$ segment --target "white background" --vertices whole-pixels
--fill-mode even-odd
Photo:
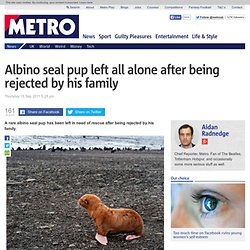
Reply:
[[[102,107],[106,107],[106,115],[105,120],[118,121],[153,121],[156,125],[141,127],[134,126],[128,127],[119,126],[84,128],[84,134],[97,135],[163,135],[165,139],[165,229],[165,249],[180,249],[188,247],[194,249],[206,249],[226,247],[242,249],[248,249],[250,241],[248,237],[249,231],[248,178],[249,174],[248,159],[249,146],[246,139],[246,170],[238,172],[222,172],[216,173],[216,178],[227,175],[228,180],[237,178],[246,181],[246,240],[242,242],[183,242],[171,241],[170,214],[170,178],[172,174],[170,170],[171,136],[171,120],[246,120],[246,138],[249,136],[249,56],[248,50],[143,50],[138,51],[132,50],[60,50],[56,51],[48,50],[3,50],[3,32],[1,32],[0,66],[1,70],[1,125],[6,119],[4,109],[8,107]],[[112,76],[120,81],[116,91],[108,89],[95,90],[77,89],[65,89],[59,92],[51,89],[39,90],[21,90],[17,93],[12,90],[4,90],[4,68],[11,63],[16,63],[43,67],[47,65],[56,66],[62,64],[80,66],[92,63],[98,65],[103,63],[114,66],[121,62],[127,65],[166,66],[170,63],[178,66],[199,65],[216,66],[220,67],[220,76],[216,78],[210,76]],[[80,33],[94,34],[105,33],[140,33],[145,34],[149,32],[174,33],[199,32],[220,34],[220,40],[215,42],[249,42],[249,21],[240,24],[234,20],[230,23],[215,21],[195,23],[185,22],[169,24],[168,13],[163,10],[125,11],[109,11],[97,10],[95,11],[86,11],[80,20],[82,29]],[[1,155],[0,197],[2,201],[0,214],[1,224],[1,248],[4,249],[6,242],[6,181],[5,160]],[[55,98],[43,103],[36,99],[17,101],[4,97],[4,92],[10,94],[49,94],[54,94]],[[17,130],[17,134],[41,134],[56,135],[65,134],[65,128],[61,127],[46,130],[39,130],[35,127],[23,127]],[[214,172],[205,172],[181,173],[184,175],[215,180]],[[83,128],[76,127],[67,131],[67,134],[82,134]],[[6,11],[6,13],[17,14],[32,14],[30,11]],[[65,14],[65,12],[52,10],[48,10],[45,14]],[[28,116],[21,119],[14,117],[7,120],[29,120]],[[3,31],[3,14],[0,18],[0,30]],[[35,10],[34,14],[43,14],[46,12]],[[5,133],[2,129],[1,134],[2,141]],[[94,118],[91,120],[104,120],[104,118]],[[87,42],[82,39],[76,42]],[[35,117],[36,121],[43,118]],[[249,7],[246,11],[249,16]],[[30,39],[25,42],[35,41]]]

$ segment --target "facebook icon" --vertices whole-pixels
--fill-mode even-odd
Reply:
[[[180,15],[172,15],[174,14],[170,15],[170,20],[181,20],[182,18],[182,16]]]

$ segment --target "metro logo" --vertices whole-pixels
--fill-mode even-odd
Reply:
[[[79,38],[79,15],[5,15],[5,38]]]

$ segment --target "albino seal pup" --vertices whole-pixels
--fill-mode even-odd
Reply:
[[[130,235],[127,235],[126,240],[130,240],[138,238],[143,236],[144,230],[144,224],[142,219],[140,215],[135,211],[131,209],[122,208],[118,209],[109,208],[104,204],[98,196],[91,194],[85,194],[79,199],[78,203],[86,209],[89,215],[94,222],[97,228],[97,232],[95,237],[97,241],[104,245],[108,244],[107,235],[109,233],[135,233]]]

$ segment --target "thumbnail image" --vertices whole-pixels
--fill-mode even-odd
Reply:
[[[7,158],[7,249],[97,249],[107,244],[106,249],[164,249],[164,210],[163,206],[164,140],[163,136],[17,136],[12,138],[12,144],[11,157]]]
[[[181,184],[171,184],[171,227],[174,228],[245,228],[245,184],[239,183],[205,183],[189,184],[185,183]]]
[[[195,145],[192,140],[193,140],[194,132],[194,130],[192,126],[188,124],[183,124],[180,128],[179,126],[178,133],[180,142],[179,147],[186,149],[195,147]]]

